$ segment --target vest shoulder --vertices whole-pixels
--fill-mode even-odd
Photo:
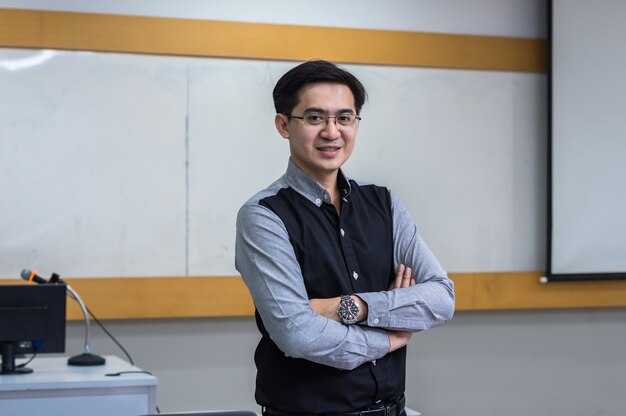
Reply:
[[[351,178],[349,181],[351,185],[353,191],[356,190],[358,191],[356,192],[371,193],[377,194],[383,196],[383,195],[388,196],[390,195],[390,191],[387,187],[378,185],[364,181],[355,180]]]

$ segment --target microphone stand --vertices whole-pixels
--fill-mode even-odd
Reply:
[[[66,289],[71,298],[77,301],[81,308],[84,317],[85,325],[84,350],[82,354],[73,356],[68,359],[68,365],[75,366],[97,366],[105,364],[105,358],[91,353],[89,344],[90,334],[90,322],[85,305],[79,295],[66,283]]]

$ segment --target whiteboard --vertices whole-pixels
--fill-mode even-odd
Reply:
[[[278,78],[295,64],[291,62],[152,56],[123,54],[0,49],[0,187],[2,191],[0,233],[0,277],[14,277],[25,266],[70,277],[235,275],[234,260],[235,217],[240,204],[285,172],[289,147],[274,129],[271,92]],[[407,206],[425,239],[448,271],[490,271],[535,270],[543,268],[545,245],[545,151],[545,76],[538,74],[346,65],[367,87],[370,99],[364,106],[356,150],[345,168],[349,176],[391,187]]]

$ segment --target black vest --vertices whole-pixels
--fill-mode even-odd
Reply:
[[[345,184],[340,217],[331,203],[324,203],[319,207],[291,188],[281,189],[276,195],[262,199],[259,203],[274,212],[284,223],[301,269],[309,298],[328,298],[348,294],[381,291],[386,290],[394,277],[391,200],[388,189],[371,185],[361,186],[350,180],[351,190]],[[378,401],[391,401],[397,399],[405,392],[406,349],[402,348],[376,361],[366,363],[353,370],[347,371],[301,359],[286,357],[270,338],[257,311],[255,315],[262,338],[256,350],[255,361],[258,372],[255,397],[258,403],[269,408],[295,414],[314,413],[318,414],[347,412],[361,409]]]

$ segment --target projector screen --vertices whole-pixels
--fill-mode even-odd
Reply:
[[[550,34],[551,63],[550,80],[550,154],[548,251],[547,280],[626,278],[626,0],[601,0],[592,2],[581,0],[553,0],[551,5]]]

